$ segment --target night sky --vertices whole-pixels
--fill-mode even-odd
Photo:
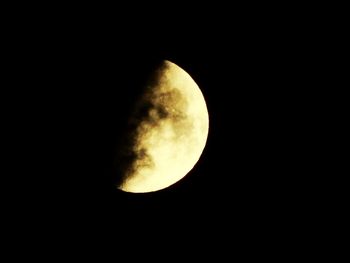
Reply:
[[[234,225],[226,221],[234,220],[246,227],[258,218],[260,222],[272,223],[277,218],[287,216],[288,207],[299,198],[292,188],[299,183],[293,165],[293,154],[287,149],[294,143],[293,126],[289,121],[291,110],[293,81],[290,75],[290,68],[282,61],[291,58],[290,50],[282,45],[274,46],[276,38],[266,35],[251,37],[242,34],[235,38],[219,41],[214,44],[205,41],[211,37],[204,34],[203,38],[189,39],[172,43],[170,39],[146,45],[141,42],[124,43],[117,40],[104,44],[100,43],[94,51],[81,49],[77,52],[78,70],[73,72],[78,85],[72,85],[67,91],[73,98],[68,108],[73,108],[72,114],[65,110],[73,131],[68,135],[70,144],[67,150],[75,169],[63,176],[73,185],[68,187],[75,200],[80,204],[82,210],[105,214],[111,224],[121,221],[120,226],[131,224],[129,220],[146,222],[164,216],[166,221],[176,217],[182,222],[210,221],[211,216],[215,218],[217,227],[229,227]],[[114,189],[115,172],[113,165],[116,148],[125,129],[128,113],[132,108],[133,103],[141,93],[145,82],[158,63],[165,58],[179,65],[190,74],[202,90],[208,107],[210,122],[208,141],[200,160],[192,171],[181,181],[169,188],[155,193],[143,194],[134,194],[124,193]],[[92,55],[81,60],[87,54]]]
[[[138,31],[130,25],[127,31],[121,25],[113,31],[111,27],[71,27],[65,31],[56,31],[62,26],[50,26],[48,30],[33,31],[22,39],[28,43],[19,57],[25,61],[24,67],[34,71],[24,80],[31,83],[37,96],[33,115],[29,128],[38,125],[41,131],[35,133],[39,143],[40,176],[25,178],[39,190],[33,192],[38,209],[52,223],[50,228],[69,239],[74,236],[81,242],[96,235],[98,240],[112,238],[126,246],[150,241],[148,237],[155,237],[161,242],[181,238],[185,247],[191,248],[193,244],[201,244],[204,249],[223,237],[233,239],[242,246],[253,239],[262,244],[265,238],[273,236],[275,240],[299,230],[312,201],[308,195],[311,179],[306,176],[301,164],[307,162],[307,149],[302,148],[303,123],[307,121],[302,112],[305,95],[303,76],[308,61],[303,56],[308,49],[299,38],[294,38],[290,25],[239,19],[223,27],[198,22],[183,30],[178,28],[162,31],[162,27],[137,25]],[[174,185],[158,192],[143,194],[132,194],[117,190],[114,185],[117,175],[113,164],[133,103],[141,94],[145,82],[156,66],[164,59],[174,62],[190,74],[200,88],[205,98],[209,114],[209,134],[206,147],[199,161],[186,177]]]

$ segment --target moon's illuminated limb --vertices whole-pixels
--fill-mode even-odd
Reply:
[[[167,187],[175,183],[181,179],[192,169],[199,159],[204,149],[208,135],[209,123],[208,113],[205,101],[203,95],[194,80],[185,71],[175,64],[169,61],[165,61],[158,73],[156,82],[147,88],[146,93],[141,102],[152,106],[148,108],[146,116],[139,123],[135,134],[133,150],[137,155],[130,168],[127,172],[126,178],[119,188],[124,191],[138,193],[156,191]]]

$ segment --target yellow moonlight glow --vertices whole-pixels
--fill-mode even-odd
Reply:
[[[209,123],[208,112],[204,98],[199,88],[190,75],[174,63],[165,60],[157,73],[156,80],[152,84],[148,86],[145,94],[141,100],[141,104],[153,105],[147,109],[147,117],[137,123],[137,128],[134,139],[133,151],[139,155],[132,164],[132,167],[128,170],[124,181],[119,187],[121,190],[129,192],[140,193],[156,191],[167,187],[175,183],[181,179],[192,169],[199,159],[204,149],[208,135]]]

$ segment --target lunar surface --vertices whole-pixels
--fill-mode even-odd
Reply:
[[[204,97],[198,86],[188,73],[175,64],[169,61],[164,61],[154,75],[153,81],[148,84],[143,95],[138,103],[130,122],[134,128],[130,133],[131,141],[128,154],[131,158],[124,172],[122,181],[117,187],[121,190],[128,192],[137,193],[153,192],[168,187],[183,178],[192,169],[199,159],[204,149],[208,135],[209,123],[208,113]]]

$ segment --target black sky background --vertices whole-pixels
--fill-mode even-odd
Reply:
[[[29,83],[32,89],[20,94],[24,100],[31,95],[30,111],[23,113],[29,120],[22,128],[28,129],[28,139],[35,148],[35,153],[25,148],[23,155],[36,160],[25,168],[35,172],[35,176],[26,176],[19,185],[34,185],[33,190],[22,190],[26,197],[19,197],[24,209],[21,213],[30,218],[41,218],[35,224],[48,226],[47,238],[60,235],[68,243],[78,242],[92,248],[99,239],[103,243],[110,239],[128,246],[147,244],[153,236],[161,243],[180,238],[191,251],[194,243],[210,249],[215,242],[224,242],[226,236],[241,248],[253,240],[262,246],[267,239],[279,240],[292,235],[298,235],[301,228],[310,223],[307,218],[316,199],[310,191],[314,179],[303,165],[309,161],[307,140],[311,135],[306,128],[311,118],[304,111],[310,95],[304,76],[310,73],[313,45],[308,39],[309,29],[298,30],[293,20],[284,20],[280,17],[242,16],[222,16],[222,22],[209,17],[204,20],[195,19],[190,23],[175,24],[170,28],[163,18],[150,23],[127,23],[123,20],[111,23],[102,19],[98,23],[79,20],[74,23],[53,23],[37,26],[23,24],[13,47],[22,70],[28,74],[21,77],[21,82]],[[114,187],[113,162],[118,141],[123,133],[133,103],[140,93],[147,78],[157,64],[164,59],[170,60],[187,71],[201,88],[208,107],[210,122],[208,141],[202,156],[194,168],[183,180],[164,190],[146,194],[133,194],[121,192]],[[111,254],[115,250],[106,248]]]
[[[299,110],[293,105],[296,94],[294,74],[297,74],[295,52],[276,31],[270,32],[258,31],[254,33],[239,32],[221,39],[205,32],[199,37],[178,37],[174,40],[172,34],[166,38],[145,35],[131,42],[118,38],[94,40],[85,47],[85,41],[81,40],[64,50],[63,55],[67,60],[61,63],[63,80],[70,84],[61,89],[62,104],[58,103],[57,118],[63,113],[63,141],[69,165],[58,179],[68,191],[67,204],[71,198],[76,204],[70,208],[75,211],[102,213],[119,227],[128,226],[142,222],[152,223],[163,216],[171,222],[177,218],[185,224],[194,225],[203,220],[208,224],[214,218],[215,225],[208,225],[207,231],[222,226],[233,227],[231,220],[248,228],[257,223],[277,224],[276,217],[290,222],[290,214],[296,204],[300,204],[299,193],[303,187],[294,163],[299,161],[295,146],[298,131],[293,126],[293,116]],[[206,99],[210,118],[210,128],[207,146],[199,162],[186,178],[170,188],[155,193],[134,195],[115,190],[112,183],[114,178],[112,166],[116,144],[122,133],[134,101],[140,94],[149,74],[162,59],[167,59],[179,65],[191,75],[200,87]],[[154,41],[148,43],[148,37]]]

